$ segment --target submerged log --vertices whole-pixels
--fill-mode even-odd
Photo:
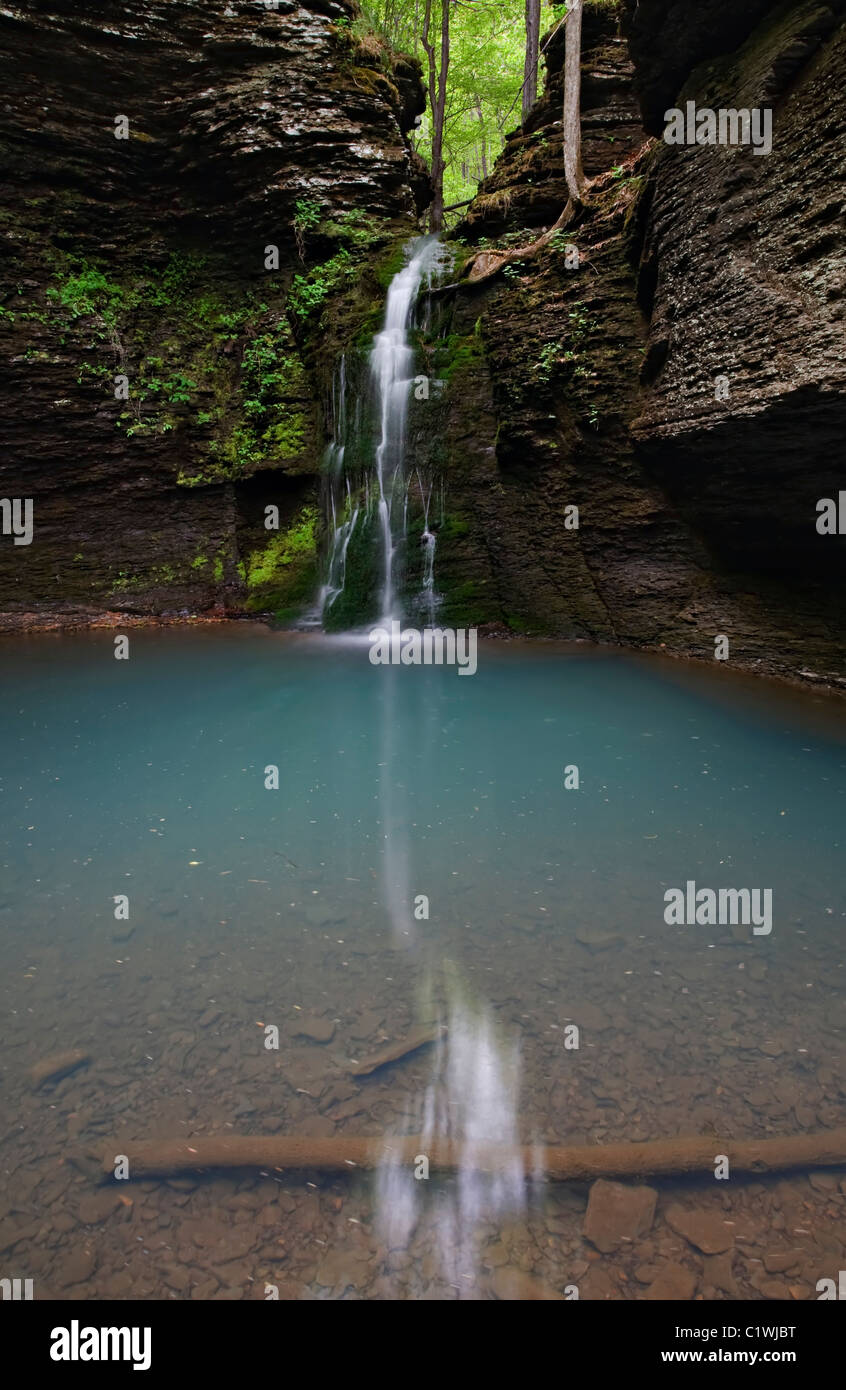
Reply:
[[[45,1058],[29,1068],[28,1075],[32,1089],[38,1089],[49,1082],[54,1082],[62,1079],[90,1061],[90,1054],[82,1050],[72,1050]]]
[[[426,1141],[422,1136],[373,1138],[342,1135],[330,1138],[283,1136],[234,1136],[113,1143],[103,1157],[103,1173],[112,1175],[118,1155],[127,1156],[130,1178],[166,1176],[209,1169],[302,1169],[336,1172],[375,1168],[387,1163],[413,1164],[418,1155],[426,1155],[432,1171],[454,1171],[467,1165],[480,1172],[502,1172],[520,1163],[527,1178],[569,1181],[714,1172],[719,1156],[727,1156],[732,1174],[775,1172],[798,1168],[846,1166],[846,1128],[812,1134],[749,1141],[699,1137],[591,1146],[496,1146],[474,1147],[444,1140]]]
[[[352,1075],[359,1076],[368,1075],[380,1068],[415,1052],[421,1048],[440,1039],[446,1032],[446,1027],[435,1025],[424,1025],[414,1030],[403,1039],[389,1043],[372,1055],[360,1061],[351,1061],[346,1064],[347,1069]]]

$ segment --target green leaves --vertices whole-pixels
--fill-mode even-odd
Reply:
[[[320,307],[331,291],[339,286],[346,277],[354,272],[354,261],[346,248],[341,248],[334,257],[313,269],[308,276],[294,276],[288,300],[288,306],[291,313],[299,319],[304,320]]]
[[[525,43],[525,0],[479,0],[458,4],[452,0],[450,56],[444,131],[444,201],[447,206],[472,197],[480,180],[490,172],[508,131],[520,123]],[[413,0],[364,0],[363,23],[395,47],[426,61],[420,40],[421,6]],[[420,152],[431,163],[431,112],[427,112],[415,143]],[[440,0],[432,0],[432,34],[440,33]],[[544,7],[541,26],[549,24],[550,12]]]
[[[108,326],[114,326],[123,296],[121,288],[105,276],[101,271],[81,262],[78,268],[47,290],[47,298],[69,311],[72,318],[96,315]]]

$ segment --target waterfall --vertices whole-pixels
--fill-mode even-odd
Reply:
[[[434,588],[434,564],[436,544],[436,536],[429,528],[429,511],[432,489],[431,483],[427,492],[418,470],[417,474],[424,511],[424,528],[421,537],[421,544],[424,548],[423,559],[423,578],[421,591],[418,597],[418,604],[430,626],[434,623],[437,601]]]
[[[358,507],[354,506],[349,479],[344,476],[347,427],[346,376],[346,360],[342,354],[332,385],[330,416],[332,424],[332,439],[327,448],[324,463],[324,472],[327,482],[328,508],[330,516],[330,540],[325,581],[320,588],[315,609],[309,616],[309,622],[321,622],[337,597],[344,589],[347,551],[359,512]]]
[[[332,536],[328,567],[328,577],[320,592],[320,610],[322,614],[326,612],[344,588],[346,575],[346,560],[348,547],[359,515],[359,508],[353,505],[350,487],[347,479],[346,496],[346,507],[343,521],[338,522],[334,495],[331,500],[332,518]]]
[[[375,337],[370,356],[370,368],[379,411],[380,435],[375,458],[375,469],[379,492],[378,506],[382,532],[383,564],[380,616],[389,621],[394,615],[394,584],[393,565],[395,548],[393,506],[397,480],[402,474],[405,457],[405,430],[408,400],[414,373],[414,355],[408,331],[412,308],[416,301],[424,275],[430,273],[442,250],[436,237],[424,237],[415,243],[410,261],[393,279],[388,292],[383,329]]]
[[[446,263],[448,255],[436,236],[423,236],[411,242],[404,267],[395,275],[388,289],[382,328],[375,334],[366,370],[373,403],[373,435],[369,451],[363,433],[367,426],[357,400],[355,412],[348,411],[346,365],[343,358],[333,386],[331,406],[333,436],[324,465],[326,522],[329,539],[324,578],[316,610],[324,624],[346,588],[348,554],[355,532],[363,545],[363,532],[373,529],[378,550],[377,606],[375,616],[383,623],[401,615],[398,592],[397,553],[408,533],[410,471],[407,467],[406,427],[409,401],[415,377],[415,355],[410,332],[420,291],[425,281],[429,288]],[[435,610],[434,575],[435,538],[428,524],[432,485],[426,491],[418,469],[417,476],[424,513],[422,590],[414,604],[432,621]],[[352,476],[344,463],[349,453],[359,469],[363,446],[365,454],[363,476]]]

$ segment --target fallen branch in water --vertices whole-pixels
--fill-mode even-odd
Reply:
[[[559,1181],[585,1181],[600,1178],[643,1177],[701,1172],[713,1174],[719,1156],[727,1156],[732,1173],[778,1172],[789,1169],[846,1166],[846,1128],[819,1133],[751,1141],[700,1137],[590,1146],[473,1146],[442,1140],[429,1141],[420,1136],[375,1138],[343,1136],[328,1138],[281,1136],[236,1136],[113,1143],[102,1159],[103,1174],[113,1175],[119,1154],[127,1156],[130,1178],[163,1177],[209,1169],[286,1169],[337,1172],[376,1168],[389,1162],[412,1165],[419,1154],[427,1156],[431,1170],[449,1172],[467,1166],[479,1171],[503,1172],[520,1162],[527,1177]]]
[[[89,1063],[91,1059],[89,1052],[81,1050],[72,1050],[45,1058],[28,1069],[28,1078],[33,1088],[37,1089],[49,1082],[54,1082],[62,1079],[80,1067]]]
[[[434,1025],[424,1026],[414,1030],[403,1039],[389,1043],[375,1053],[360,1061],[349,1061],[345,1064],[348,1071],[355,1076],[368,1075],[380,1068],[404,1057],[431,1043],[438,1041],[446,1032],[446,1027]]]

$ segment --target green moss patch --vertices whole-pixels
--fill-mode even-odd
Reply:
[[[263,548],[251,551],[245,558],[244,567],[247,595],[245,606],[248,611],[294,610],[306,602],[313,594],[317,585],[317,552],[316,539],[318,515],[315,505],[305,505],[286,530],[273,536]]]

